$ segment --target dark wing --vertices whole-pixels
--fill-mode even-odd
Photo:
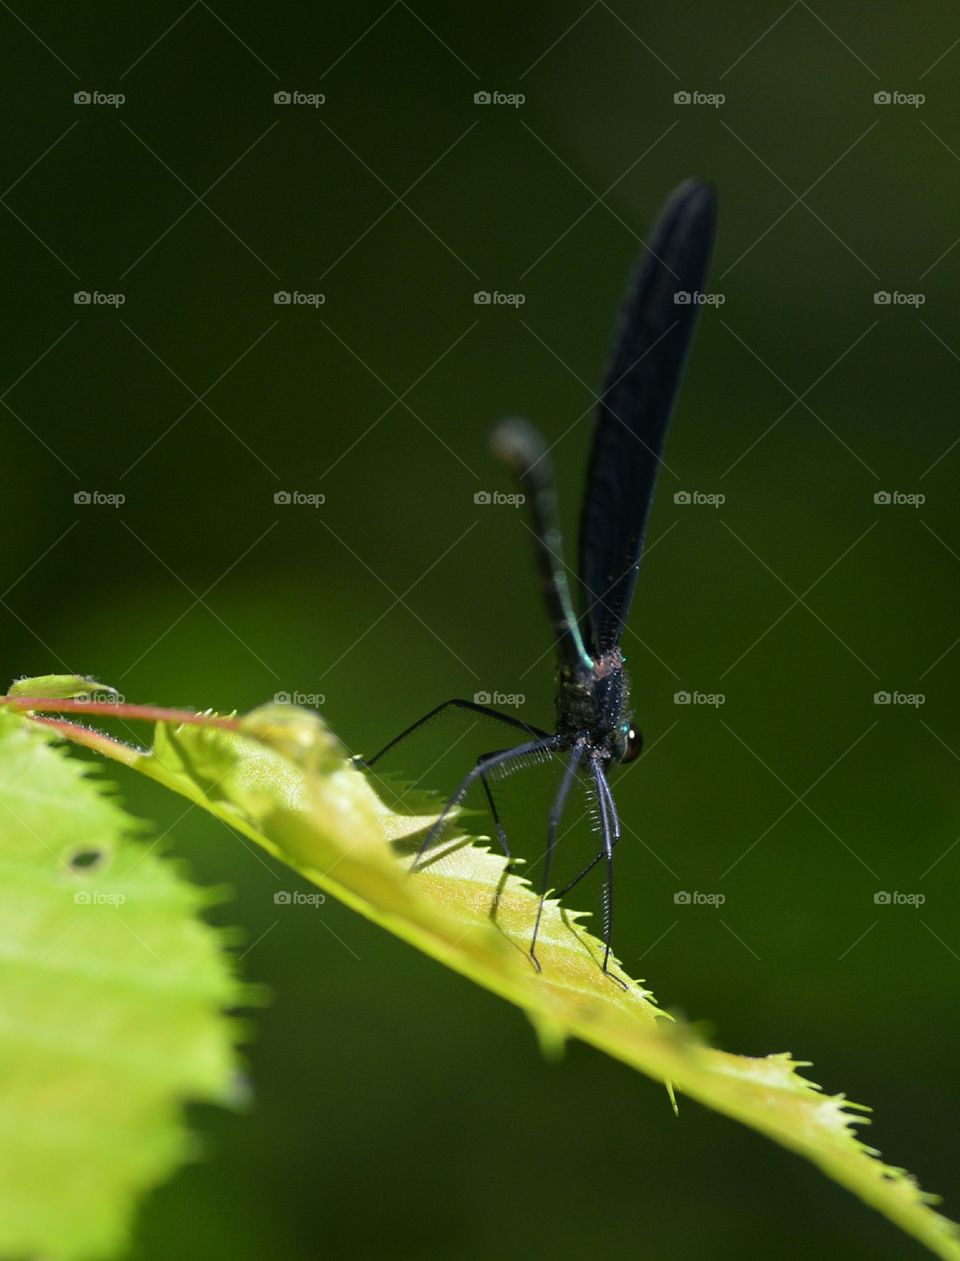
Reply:
[[[598,407],[581,520],[580,545],[580,576],[583,598],[582,629],[589,648],[597,654],[619,643],[635,586],[644,537],[665,435],[700,309],[696,300],[681,300],[704,291],[716,228],[716,198],[712,184],[692,179],[675,190],[661,214],[624,305],[614,353]]]

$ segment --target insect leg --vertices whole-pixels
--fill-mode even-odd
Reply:
[[[446,709],[453,707],[477,713],[483,716],[496,719],[514,728],[540,738],[546,738],[549,733],[486,705],[460,698],[452,698],[436,706],[392,739],[370,758],[358,760],[361,766],[371,767],[393,748]]]
[[[425,851],[434,843],[448,815],[461,801],[472,784],[487,772],[502,764],[533,754],[543,752],[556,752],[565,742],[565,737],[553,736],[543,739],[538,739],[492,755],[481,765],[475,766],[463,779],[428,832],[417,852],[413,867],[415,869]]]
[[[482,773],[480,779],[483,786],[500,845],[507,858],[512,858],[506,834],[501,822],[488,777]],[[480,766],[502,750],[498,750],[493,752],[482,754],[478,757],[477,765]]]
[[[612,843],[614,847],[620,841],[620,825],[612,793],[606,778],[601,772],[599,783],[593,772],[591,776],[594,782],[600,813],[601,830],[609,826],[612,833]],[[604,858],[605,853],[603,849],[569,882],[557,894],[558,900],[580,883]]]
[[[564,771],[548,820],[547,846],[545,854],[541,892],[529,953],[537,971],[541,970],[536,955],[536,943],[546,897],[549,887],[549,878],[557,837],[558,828],[570,789],[576,774],[586,744],[581,738],[573,744],[569,760]]]
[[[605,794],[607,805],[607,812],[602,816],[603,830],[603,853],[606,864],[606,877],[603,904],[603,931],[605,948],[603,970],[607,974],[611,949],[613,925],[613,850],[620,834],[620,826],[613,797],[606,780],[603,768],[599,761],[595,761],[591,769],[598,793]]]

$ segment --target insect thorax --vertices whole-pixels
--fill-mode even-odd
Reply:
[[[558,734],[589,732],[593,742],[613,757],[620,730],[627,718],[629,683],[620,649],[614,648],[595,659],[592,669],[561,666],[556,697]]]

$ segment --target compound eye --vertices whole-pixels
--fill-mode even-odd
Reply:
[[[639,756],[643,747],[643,738],[641,732],[631,727],[626,734],[626,738],[625,749],[621,761],[625,763],[631,762]]]

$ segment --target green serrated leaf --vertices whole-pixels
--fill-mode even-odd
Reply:
[[[805,1064],[783,1053],[752,1059],[703,1046],[689,1028],[667,1020],[643,985],[616,968],[628,987],[623,990],[601,971],[602,944],[583,927],[581,915],[547,902],[537,944],[543,974],[533,971],[527,952],[538,899],[523,879],[506,873],[504,859],[462,837],[439,845],[425,869],[410,872],[414,842],[434,816],[397,814],[384,804],[315,713],[273,705],[231,723],[235,731],[197,721],[176,726],[158,723],[154,749],[146,755],[78,728],[75,737],[187,796],[224,820],[317,885],[428,954],[522,1008],[532,1020],[544,1049],[555,1054],[565,1038],[575,1036],[801,1154],[943,1258],[960,1260],[960,1231],[931,1207],[936,1198],[924,1193],[905,1171],[886,1165],[855,1136],[854,1125],[865,1120],[844,1096],[828,1096],[800,1074]]]
[[[235,1073],[234,1030],[223,1010],[240,998],[218,933],[197,916],[212,896],[192,885],[135,834],[144,830],[125,813],[105,782],[90,776],[90,767],[52,747],[50,734],[9,711],[0,713],[0,1195],[0,1256],[80,1261],[112,1255],[124,1244],[137,1197],[168,1176],[191,1153],[181,1107],[186,1100],[228,1101]]]

